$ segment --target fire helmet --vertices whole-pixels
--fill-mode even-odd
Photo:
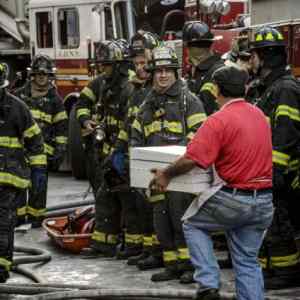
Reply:
[[[7,80],[8,74],[8,67],[6,63],[0,63],[0,89],[2,89],[8,86],[9,85],[9,81]]]
[[[210,47],[210,46],[216,38],[215,39],[214,35],[206,24],[200,21],[191,21],[185,23],[183,29],[183,42],[188,44],[186,45],[190,46],[201,47]]]
[[[166,46],[160,46],[162,47],[158,47],[153,50],[152,60],[150,62],[149,67],[150,71],[153,71],[159,68],[163,67],[175,69],[179,69],[179,65],[178,58],[174,49]]]
[[[33,59],[31,65],[28,69],[30,75],[32,75],[40,73],[44,73],[50,75],[54,75],[56,71],[53,61],[49,56],[42,54],[38,54],[40,55],[36,55]]]
[[[255,49],[270,47],[286,47],[283,35],[276,29],[270,26],[262,26],[255,32],[254,39],[250,46],[250,50]]]
[[[97,44],[96,48],[96,52],[95,54],[97,63],[108,64],[112,64],[124,61],[124,55],[121,47],[116,41],[106,40]]]
[[[124,59],[125,60],[129,60],[131,55],[130,50],[130,46],[128,42],[124,39],[118,39],[116,42],[119,46],[121,48]]]
[[[147,31],[139,30],[131,39],[131,44],[130,42],[132,56],[135,56],[140,54],[143,55],[146,49],[152,50],[160,45],[160,39],[157,35]]]

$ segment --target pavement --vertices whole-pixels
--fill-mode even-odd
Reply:
[[[15,233],[15,245],[41,248],[50,251],[52,255],[51,261],[44,265],[36,264],[27,265],[27,267],[43,278],[46,283],[82,284],[87,285],[97,285],[106,288],[118,289],[123,288],[148,289],[152,288],[164,290],[170,289],[174,291],[177,290],[194,290],[196,285],[181,285],[176,281],[172,281],[161,283],[155,283],[151,282],[150,278],[152,274],[158,271],[138,271],[136,267],[127,265],[126,261],[122,261],[111,258],[99,258],[87,259],[79,255],[69,253],[57,247],[49,238],[44,230],[40,228]],[[48,196],[48,206],[75,200],[81,200],[88,187],[87,181],[79,181],[74,179],[67,173],[61,173],[59,174],[51,174],[49,179]],[[300,288],[277,291],[271,291],[266,294],[266,299],[275,300],[281,299],[286,300],[300,300]],[[227,292],[234,292],[234,275],[232,270],[222,270],[221,276],[222,286],[222,291]],[[6,283],[13,284],[22,284],[31,282],[23,276],[12,273],[10,278]],[[16,296],[0,295],[0,299],[22,299],[22,296]],[[218,253],[219,258],[225,255],[223,253]],[[88,198],[93,197],[89,194]]]

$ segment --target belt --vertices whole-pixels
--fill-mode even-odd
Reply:
[[[221,191],[227,192],[229,193],[233,193],[237,195],[240,194],[238,195],[252,196],[261,194],[272,193],[272,189],[271,188],[259,189],[250,190],[234,188],[223,186],[225,187],[222,187]]]

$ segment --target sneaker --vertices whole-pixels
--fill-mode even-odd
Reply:
[[[197,291],[196,300],[221,300],[221,298],[218,289],[206,287],[204,286],[198,286]]]
[[[159,268],[163,267],[164,265],[162,257],[156,257],[152,255],[150,255],[150,256],[143,260],[140,260],[137,265],[140,270],[148,270],[152,269]]]
[[[164,271],[154,274],[151,276],[151,281],[156,282],[167,281],[172,280],[179,279],[182,273],[177,270],[174,270],[167,268]]]
[[[190,284],[195,282],[193,277],[194,273],[194,271],[185,271],[180,277],[179,283],[180,282],[182,284]]]
[[[142,252],[140,255],[132,256],[128,258],[127,265],[137,265],[139,261],[143,260],[149,257],[151,255],[147,252]]]

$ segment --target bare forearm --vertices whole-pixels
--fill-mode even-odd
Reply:
[[[169,178],[171,179],[180,175],[182,175],[189,172],[191,170],[196,166],[196,163],[194,161],[182,156],[172,164],[165,169],[164,169],[163,173]]]

